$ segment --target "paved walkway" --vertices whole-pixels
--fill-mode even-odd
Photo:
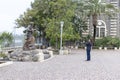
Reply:
[[[3,67],[0,68],[0,80],[120,80],[120,50],[115,51],[113,50],[106,51],[104,50],[94,50],[91,52],[92,56],[92,60],[89,62],[85,61],[86,56],[85,51],[86,50],[72,50],[72,53],[68,55],[60,55],[56,56],[51,59],[41,63],[42,62],[16,62],[10,65]]]

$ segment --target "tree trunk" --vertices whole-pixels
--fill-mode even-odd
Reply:
[[[58,48],[58,38],[56,36],[56,48]]]
[[[93,25],[94,29],[93,36],[93,44],[94,44],[96,36],[96,25]]]
[[[96,32],[97,20],[97,14],[93,14],[92,16],[93,26],[94,29],[93,34],[93,46],[95,41],[96,36]]]

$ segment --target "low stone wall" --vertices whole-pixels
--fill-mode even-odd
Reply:
[[[117,47],[94,47],[96,46],[92,47],[92,49],[105,50],[120,50],[120,46],[119,48]],[[86,47],[83,48],[86,49]]]
[[[120,47],[104,47],[92,46],[92,49],[96,49],[103,50],[120,50]],[[79,46],[73,46],[75,47],[71,46],[70,49],[86,49],[86,46],[81,46],[83,47]]]
[[[99,50],[120,50],[120,48],[114,47],[99,47]]]

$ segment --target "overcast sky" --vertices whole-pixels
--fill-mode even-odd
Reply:
[[[25,13],[23,12],[26,11],[27,8],[30,8],[30,3],[34,1],[35,0],[0,0],[0,33],[4,31],[13,32],[14,29],[12,28],[16,26],[14,23],[15,23],[15,19],[17,19],[20,15],[21,14]],[[22,34],[22,30],[24,29],[17,29],[16,32],[16,34]]]

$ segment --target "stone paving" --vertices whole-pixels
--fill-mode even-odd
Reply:
[[[92,60],[90,61],[85,61],[86,57],[86,53],[85,50],[72,50],[72,53],[68,55],[57,55],[53,57],[53,58],[43,62],[15,62],[12,64],[4,67],[0,67],[0,80],[120,80],[120,50],[107,50],[109,51],[101,50],[92,50],[91,52]]]

